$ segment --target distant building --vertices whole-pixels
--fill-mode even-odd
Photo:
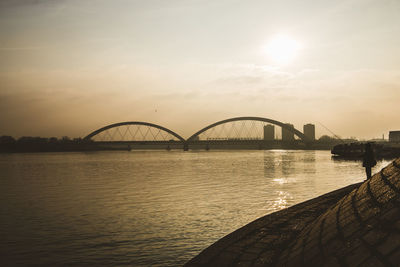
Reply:
[[[307,124],[303,126],[303,134],[311,140],[315,140],[315,125],[313,124]]]
[[[392,142],[400,142],[400,131],[390,131],[389,134],[389,141]]]
[[[274,140],[275,133],[275,129],[274,125],[269,124],[264,126],[264,140],[269,140],[267,141]]]
[[[294,133],[282,127],[282,141],[294,141]],[[294,128],[293,124],[286,123],[288,124],[285,124],[294,130]]]

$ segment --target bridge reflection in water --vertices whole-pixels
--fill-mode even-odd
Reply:
[[[293,125],[266,118],[258,117],[236,117],[214,123],[198,131],[187,139],[169,129],[159,125],[151,123],[134,121],[111,124],[94,131],[84,138],[87,143],[99,148],[108,149],[181,149],[187,150],[192,149],[273,149],[308,148],[313,144],[315,133],[315,128],[312,129],[311,133],[306,134],[294,128]],[[275,126],[279,126],[280,130],[275,131]]]

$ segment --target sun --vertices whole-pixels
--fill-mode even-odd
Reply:
[[[285,65],[292,62],[296,57],[300,48],[300,43],[294,39],[286,35],[278,35],[271,39],[265,47],[264,52],[276,63],[280,65]]]

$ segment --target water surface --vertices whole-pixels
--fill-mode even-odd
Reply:
[[[0,249],[4,264],[75,265],[98,265],[171,266],[181,265],[220,238],[257,218],[352,183],[363,181],[365,174],[360,162],[332,161],[329,151],[281,151],[149,151],[74,153],[0,154]],[[374,170],[379,170],[389,162],[378,162]]]

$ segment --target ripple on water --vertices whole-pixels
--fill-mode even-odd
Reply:
[[[67,265],[138,265],[173,266],[180,265],[220,238],[259,217],[341,187],[364,179],[364,171],[359,162],[332,161],[328,151],[203,151],[196,152],[165,151],[133,151],[129,152],[14,154],[0,154],[0,233],[2,237],[0,248],[5,257],[3,262],[12,264]],[[383,167],[388,162],[380,162],[376,169]]]

